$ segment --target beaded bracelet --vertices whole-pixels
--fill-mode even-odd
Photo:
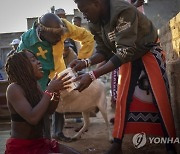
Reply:
[[[60,98],[60,94],[59,96],[57,92],[52,93],[54,94],[53,97],[52,101],[53,100],[54,101],[58,101],[59,103]]]
[[[84,59],[81,61],[85,62],[86,67],[92,66],[91,65],[91,61],[88,57],[88,59]]]
[[[52,93],[47,90],[46,91],[45,89],[44,94],[46,94],[52,98],[53,97],[53,93]]]
[[[96,77],[93,71],[91,71],[88,73],[92,81],[96,80]]]
[[[81,61],[85,62],[85,66],[88,67],[88,64],[86,60],[84,59]]]
[[[88,59],[85,59],[87,63],[87,66],[90,67],[91,65],[91,61],[88,57]]]

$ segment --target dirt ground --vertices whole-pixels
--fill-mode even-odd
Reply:
[[[87,132],[84,133],[79,140],[72,142],[69,143],[61,142],[60,143],[74,148],[83,154],[103,154],[110,148],[112,144],[109,142],[107,129],[103,118],[100,112],[98,112],[96,116],[97,117],[91,117],[90,120],[90,125]],[[125,154],[166,154],[166,151],[164,145],[153,145],[148,143],[143,147],[139,149],[136,149],[133,144],[132,140],[133,136],[133,134],[131,135],[125,135],[122,146],[123,152]],[[65,126],[64,133],[66,136],[73,136],[75,133],[74,129],[78,128],[83,124],[81,123],[77,123],[73,120],[71,119],[67,119],[66,122]],[[108,96],[108,119],[112,118],[114,115],[114,111],[110,106],[110,99]],[[111,130],[113,130],[113,126],[114,125],[110,124]]]

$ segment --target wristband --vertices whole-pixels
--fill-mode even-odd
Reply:
[[[81,60],[84,62],[85,62],[85,66],[88,67],[88,63],[86,59]]]
[[[55,101],[59,101],[60,97],[61,96],[55,96],[54,94],[53,99]]]
[[[91,71],[88,73],[92,81],[96,80],[96,77],[93,71]]]
[[[45,89],[44,94],[46,94],[52,98],[53,97],[53,93],[52,93],[47,90],[46,91]]]
[[[91,65],[91,61],[88,57],[88,59],[85,59],[87,63],[87,66],[90,67]]]
[[[96,79],[98,78],[97,74],[94,70],[93,73]]]
[[[88,57],[88,59],[84,59],[81,61],[85,62],[86,67],[92,66],[91,65],[91,61]]]

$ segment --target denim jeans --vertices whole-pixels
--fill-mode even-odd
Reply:
[[[62,113],[55,112],[52,116],[52,136],[57,137],[61,134],[63,133],[64,121],[64,114]]]

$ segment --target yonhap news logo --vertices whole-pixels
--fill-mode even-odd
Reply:
[[[140,132],[142,133],[135,134],[133,137],[132,141],[134,145],[135,148],[138,149],[144,146],[146,146],[144,145],[148,142],[151,144],[180,144],[180,138],[176,137],[177,138],[167,137],[147,137],[145,133],[144,132]]]
[[[136,149],[143,147],[146,143],[147,141],[146,136],[147,135],[143,132],[136,134],[133,136],[133,140],[132,140],[135,148],[138,148]]]

